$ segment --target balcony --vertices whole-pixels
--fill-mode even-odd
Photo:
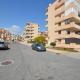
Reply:
[[[73,22],[72,22],[69,24],[60,26],[56,26],[56,30],[54,31],[57,31],[69,29],[69,30],[72,29],[70,30],[80,31],[80,25],[78,25]]]
[[[47,21],[48,21],[48,17],[47,19],[44,20]]]
[[[57,35],[56,39],[60,39],[71,38],[80,38],[80,35],[78,34],[73,33],[69,34],[58,34],[58,37]]]
[[[47,16],[48,15],[48,11],[44,14]]]
[[[46,27],[48,27],[48,24],[46,24]]]
[[[58,3],[56,4],[55,9],[59,8],[60,6],[64,4],[65,0],[61,0],[60,2],[56,2]]]
[[[59,15],[65,11],[64,5],[62,6],[58,9],[55,11],[55,16]]]
[[[56,17],[56,21],[55,19],[56,23],[56,24],[61,22],[65,20],[70,18],[77,23],[80,23],[80,17],[74,13],[71,13],[67,16],[64,15],[63,17]]]
[[[63,17],[57,17],[55,18],[56,24],[65,20],[65,19],[72,18],[74,15],[74,13],[72,13],[67,16],[64,15]]]

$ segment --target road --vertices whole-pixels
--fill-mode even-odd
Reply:
[[[51,52],[45,51],[47,52],[37,52],[32,50],[31,47],[26,46],[18,43],[11,43],[11,46],[10,44],[11,49],[7,50],[0,50],[0,62],[2,62],[8,60],[12,60],[13,62],[12,64],[4,65],[0,66],[0,80],[80,80],[80,60],[78,59],[73,58],[65,56],[66,55],[59,55]]]

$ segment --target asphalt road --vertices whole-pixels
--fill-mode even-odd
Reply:
[[[5,60],[10,60],[14,62],[12,64],[4,65],[0,65],[0,80],[80,80],[80,61],[79,59],[75,59],[70,57],[68,57],[64,55],[59,55],[51,52],[45,51],[47,52],[40,52],[34,51],[31,49],[32,48],[18,43],[13,43],[10,45],[11,49],[7,50],[0,50],[0,62],[7,61]]]

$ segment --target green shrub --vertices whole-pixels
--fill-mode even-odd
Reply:
[[[51,42],[50,45],[54,47],[55,45],[56,47],[56,43],[55,42]]]

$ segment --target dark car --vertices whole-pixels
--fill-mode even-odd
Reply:
[[[37,43],[33,43],[31,47],[32,47],[33,50],[40,51],[46,51],[46,49],[44,45]]]
[[[8,49],[8,43],[4,41],[0,41],[0,49]]]

